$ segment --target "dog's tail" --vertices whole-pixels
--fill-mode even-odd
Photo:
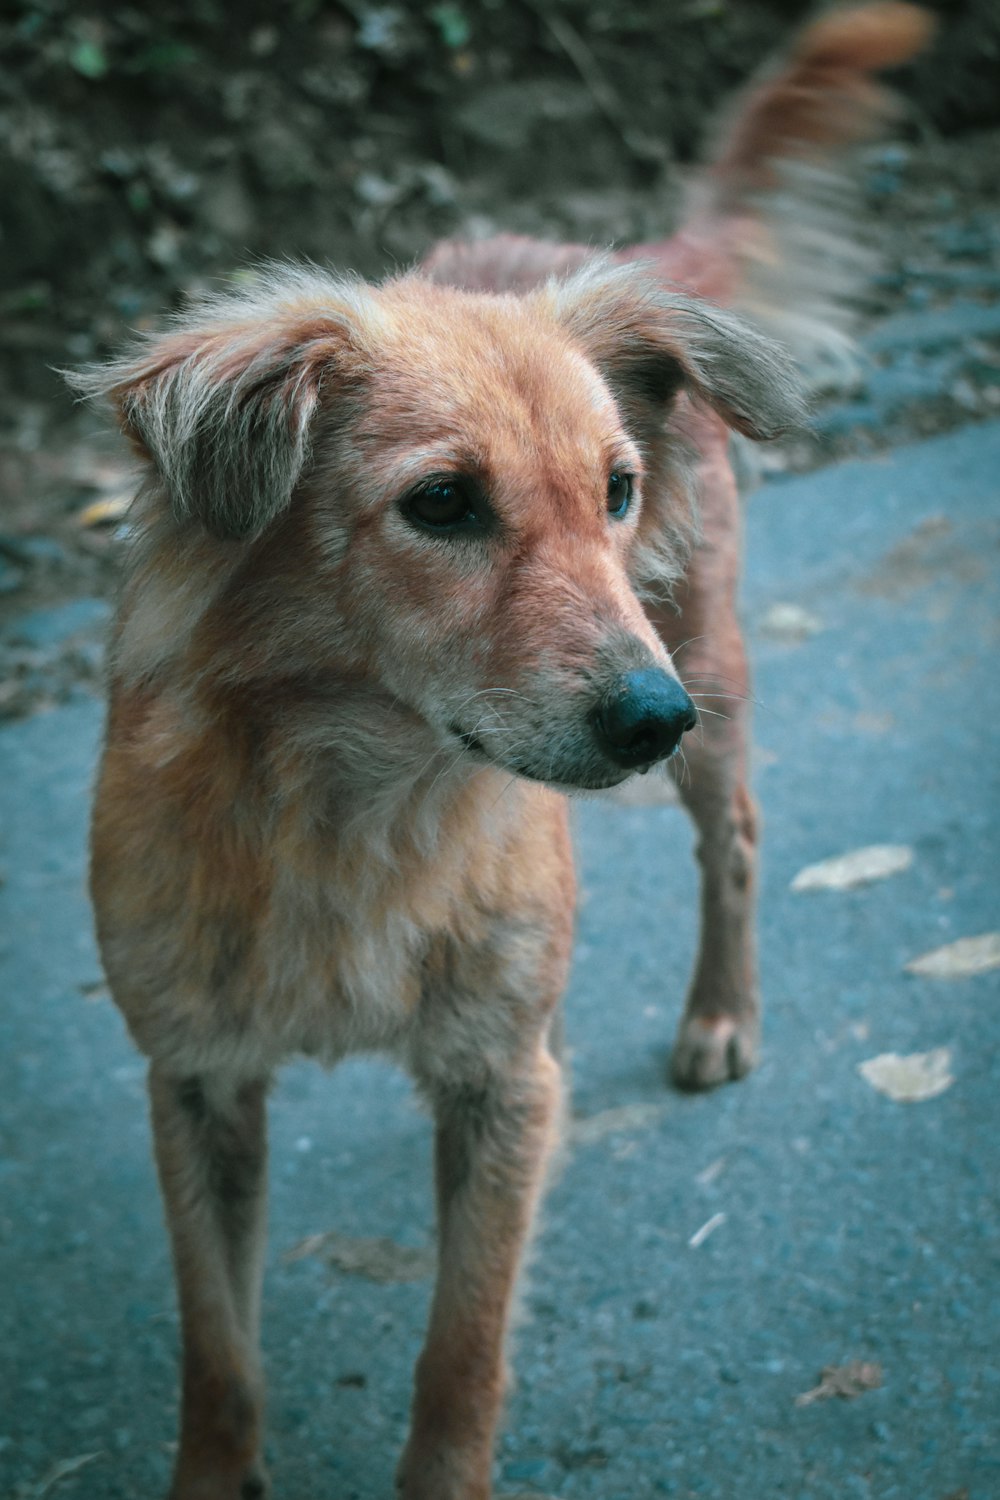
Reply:
[[[901,0],[874,0],[870,3],[835,8],[815,20],[738,95],[713,138],[692,187],[680,228],[667,239],[613,251],[614,261],[642,261],[655,267],[665,282],[682,286],[743,312],[792,349],[812,387],[843,384],[855,372],[850,335],[857,299],[872,270],[872,255],[862,242],[851,149],[876,135],[894,110],[893,97],[874,80],[879,71],[905,63],[927,43],[933,23],[925,10]],[[471,290],[524,292],[549,277],[569,274],[593,255],[592,248],[581,245],[552,245],[511,234],[483,241],[444,241],[424,260],[422,269],[434,279]]]
[[[834,9],[814,21],[736,97],[711,140],[680,231],[668,241],[633,248],[628,256],[656,261],[664,274],[744,312],[793,348],[813,383],[829,383],[847,355],[854,302],[870,271],[872,258],[859,239],[860,216],[853,207],[858,185],[851,149],[876,136],[895,111],[895,98],[874,79],[879,72],[906,63],[927,43],[933,26],[928,12],[899,0],[878,0],[871,4]]]

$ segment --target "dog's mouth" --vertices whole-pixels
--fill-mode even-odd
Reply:
[[[466,749],[480,757],[496,768],[530,781],[548,786],[565,793],[609,790],[636,773],[644,774],[651,769],[653,764],[637,766],[631,769],[617,769],[610,774],[605,767],[599,775],[578,776],[571,779],[561,779],[552,773],[546,774],[519,760],[499,761],[492,756],[477,735],[453,724],[448,729],[462,744]]]
[[[543,712],[543,704],[527,700],[533,711],[508,721],[497,717],[478,720],[475,730],[467,730],[456,720],[449,725],[449,731],[471,755],[509,773],[565,791],[600,790],[616,786],[634,774],[644,774],[670,759],[680,748],[683,735],[698,724],[696,706],[676,676],[652,661],[608,674],[564,702],[555,714]],[[481,732],[484,723],[488,724],[485,744]]]

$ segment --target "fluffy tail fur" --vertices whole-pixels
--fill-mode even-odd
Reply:
[[[905,63],[927,43],[932,23],[926,11],[900,0],[877,0],[871,4],[831,10],[812,23],[738,95],[712,140],[691,192],[680,230],[668,239],[618,250],[614,259],[652,262],[662,278],[742,311],[792,348],[813,386],[843,383],[845,371],[853,371],[848,334],[857,293],[871,269],[871,257],[860,243],[849,148],[875,136],[894,109],[892,97],[873,80],[878,71]],[[423,266],[433,278],[475,290],[524,291],[548,277],[568,274],[593,253],[587,246],[545,244],[513,235],[478,242],[448,241],[436,247]]]
[[[838,383],[838,373],[850,364],[848,335],[858,292],[871,270],[872,257],[860,236],[852,148],[878,135],[895,111],[895,99],[872,76],[909,60],[927,43],[933,26],[928,12],[899,0],[880,0],[866,6],[834,9],[813,22],[739,94],[711,139],[702,171],[695,182],[682,229],[672,241],[634,248],[629,254],[658,261],[666,274],[687,282],[687,267],[703,292],[740,309],[792,347],[814,385]]]

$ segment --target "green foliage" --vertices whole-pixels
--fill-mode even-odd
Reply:
[[[47,281],[34,281],[17,287],[0,297],[0,315],[22,316],[51,311],[53,300],[52,286]]]
[[[132,212],[140,217],[148,213],[152,205],[152,197],[148,187],[143,181],[136,181],[129,184],[126,194],[127,201]]]
[[[96,41],[84,40],[72,46],[69,55],[69,61],[72,67],[83,76],[92,80],[98,80],[104,77],[108,71],[109,63],[103,48]]]
[[[184,71],[199,60],[198,50],[190,45],[168,38],[163,38],[147,45],[130,60],[127,70],[131,73],[166,75]]]
[[[468,45],[471,35],[471,26],[467,15],[461,6],[447,1],[429,7],[427,14],[436,27],[445,45],[452,50],[458,50]]]

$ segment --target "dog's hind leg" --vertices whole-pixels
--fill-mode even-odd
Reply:
[[[435,1083],[431,1090],[436,1116],[436,1175],[439,1229],[439,1271],[426,1344],[418,1362],[411,1434],[396,1478],[402,1500],[489,1500],[494,1435],[505,1387],[504,1342],[514,1282],[555,1133],[560,1097],[560,1070],[545,1047],[539,1044],[533,1055],[503,1077],[493,1074],[463,1085]]]
[[[183,1343],[181,1435],[170,1500],[257,1500],[269,1491],[259,1452],[263,1399],[258,1350],[259,1314],[266,1195],[266,1081],[258,1080],[234,1085],[214,1077],[177,1078],[152,1065],[149,1083],[157,1163],[171,1238],[178,1287]]]
[[[758,819],[747,785],[747,763],[749,672],[736,607],[741,547],[741,516],[736,484],[723,445],[715,444],[708,448],[699,473],[704,538],[675,597],[680,610],[650,609],[650,614],[699,710],[700,724],[683,742],[683,753],[671,763],[680,796],[696,824],[701,875],[701,928],[695,971],[671,1057],[672,1078],[681,1087],[702,1088],[741,1077],[754,1065],[760,1025],[754,942],[754,902]]]

